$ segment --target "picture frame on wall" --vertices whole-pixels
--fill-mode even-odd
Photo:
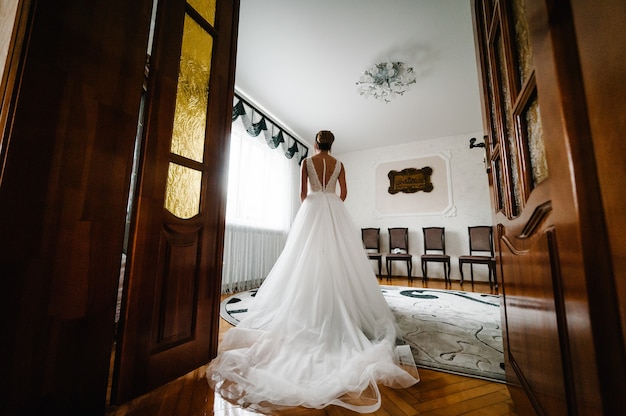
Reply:
[[[389,194],[395,194],[399,192],[408,193],[413,193],[421,191],[426,192],[431,192],[433,189],[433,185],[430,179],[433,170],[429,167],[425,167],[420,169],[412,168],[406,168],[401,171],[391,170],[388,174],[389,182],[390,182],[388,190]]]
[[[379,163],[375,168],[375,184],[376,190],[375,213],[379,216],[428,215],[434,215],[455,216],[455,210],[453,201],[449,157],[442,153],[438,153],[417,158]]]

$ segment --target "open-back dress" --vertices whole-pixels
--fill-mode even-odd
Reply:
[[[396,388],[406,388],[418,382],[419,378],[408,345],[396,345],[401,336],[393,314],[384,298],[362,244],[359,230],[353,223],[342,201],[336,193],[336,185],[342,165],[338,160],[327,182],[325,172],[319,177],[310,157],[302,162],[307,164],[309,191],[295,218],[283,251],[258,291],[248,314],[237,326],[227,331],[220,346],[220,353],[207,367],[207,377],[212,388],[228,401],[259,410],[295,406],[321,408],[333,404],[363,413],[373,412],[380,407],[380,394],[377,383]]]

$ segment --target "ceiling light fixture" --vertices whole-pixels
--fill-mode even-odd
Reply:
[[[408,86],[416,82],[416,78],[413,68],[407,66],[401,62],[386,62],[373,65],[364,71],[359,81],[356,82],[359,94],[367,98],[372,97],[376,99],[387,103],[397,96],[402,96],[408,88]]]

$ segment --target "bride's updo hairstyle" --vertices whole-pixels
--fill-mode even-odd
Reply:
[[[331,150],[332,145],[334,141],[334,136],[332,132],[327,130],[322,130],[317,133],[316,137],[316,141],[317,145],[320,150],[327,151]]]

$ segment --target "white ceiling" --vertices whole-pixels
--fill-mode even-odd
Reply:
[[[333,152],[337,154],[382,146],[474,133],[482,130],[478,81],[472,24],[470,0],[241,0],[236,76],[236,90],[296,137],[311,145],[318,130],[332,130],[336,138]],[[382,61],[400,61],[412,66],[417,74],[417,80],[404,95],[387,104],[358,94],[355,83],[367,67]]]

